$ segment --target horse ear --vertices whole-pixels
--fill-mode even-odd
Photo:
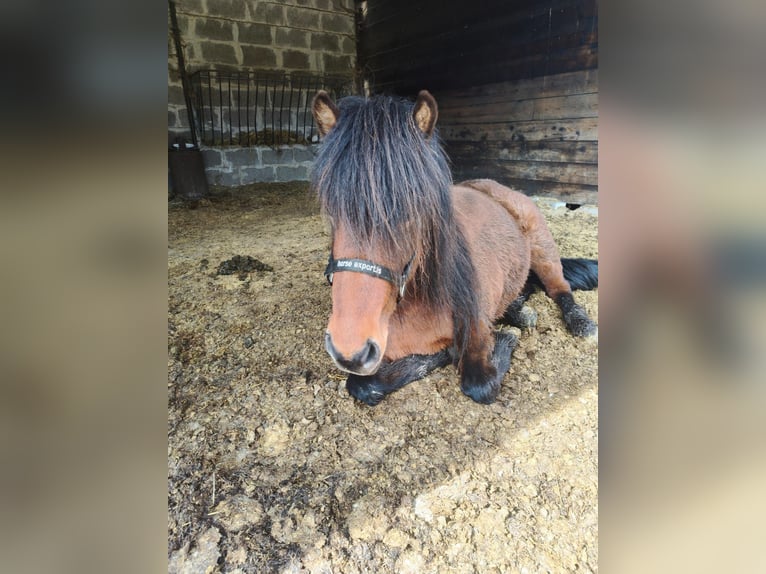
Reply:
[[[313,99],[312,106],[312,112],[318,127],[320,135],[325,136],[336,124],[339,114],[339,110],[328,94],[324,90],[320,90]]]
[[[436,101],[430,93],[426,90],[419,91],[414,107],[413,112],[413,116],[416,124],[426,137],[430,137],[433,132],[438,116],[438,107]]]

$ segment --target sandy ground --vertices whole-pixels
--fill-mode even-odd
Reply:
[[[168,551],[170,572],[422,573],[597,572],[598,354],[596,344],[569,336],[554,303],[538,292],[529,302],[539,315],[537,329],[523,332],[497,402],[487,407],[474,403],[460,392],[457,374],[452,368],[442,369],[392,395],[372,409],[347,395],[344,377],[334,369],[323,348],[323,333],[330,310],[330,291],[322,275],[329,247],[326,228],[305,183],[250,186],[219,195],[192,211],[178,201],[169,204],[168,419]],[[597,215],[591,207],[571,211],[551,200],[539,200],[564,256],[597,257]],[[236,255],[249,256],[267,265],[243,274],[217,275],[218,265]],[[597,292],[576,292],[576,298],[597,322]]]

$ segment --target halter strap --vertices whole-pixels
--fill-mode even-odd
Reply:
[[[387,281],[395,286],[398,290],[397,302],[403,297],[407,281],[414,258],[414,254],[405,266],[402,274],[396,274],[388,268],[368,260],[349,258],[334,259],[331,251],[324,274],[331,286],[334,272],[348,271],[366,274]]]

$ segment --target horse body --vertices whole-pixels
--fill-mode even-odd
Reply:
[[[519,295],[528,275],[530,263],[529,242],[522,232],[519,224],[503,207],[486,194],[471,187],[460,185],[451,188],[456,224],[465,240],[475,272],[474,282],[482,287],[476,291],[479,309],[479,318],[489,335],[491,324],[503,314],[510,303]],[[392,315],[389,326],[388,341],[385,359],[396,360],[412,354],[430,355],[454,344],[452,309],[439,308],[415,298],[405,297]],[[519,249],[508,249],[509,245],[519,246]],[[483,329],[478,335],[485,334]]]
[[[502,316],[520,324],[530,321],[523,308],[531,272],[560,306],[570,331],[582,336],[594,333],[596,327],[574,300],[555,243],[537,207],[528,197],[490,180],[475,180],[451,186],[445,157],[433,133],[437,113],[436,102],[424,91],[414,105],[390,98],[346,98],[338,107],[322,92],[314,99],[313,112],[325,140],[312,179],[332,228],[331,261],[327,271],[332,281],[333,309],[325,336],[326,348],[338,367],[350,373],[346,386],[353,396],[372,405],[394,390],[449,362],[458,366],[463,392],[478,402],[489,403],[495,399],[517,341],[508,333],[493,333],[493,323]]]

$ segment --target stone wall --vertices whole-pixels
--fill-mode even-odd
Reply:
[[[203,148],[202,152],[207,178],[211,185],[220,186],[235,186],[258,182],[265,182],[307,180],[317,149],[317,145],[291,145],[272,148],[263,146],[251,147],[231,147]]]
[[[262,69],[293,72],[310,72],[353,76],[356,54],[353,0],[287,0],[281,1],[177,0],[176,4],[187,69],[190,73],[202,69],[235,70]],[[208,161],[220,160],[214,170],[210,163],[208,173],[226,174],[210,181],[224,185],[247,182],[242,178],[247,174],[258,174],[267,182],[271,176],[276,180],[303,173],[312,146],[290,146],[297,148],[293,152],[284,148],[213,148],[205,153]],[[188,122],[174,45],[169,30],[168,39],[168,132],[169,144],[179,137],[189,142]],[[256,161],[243,172],[233,166],[239,162],[228,159],[246,157]]]

